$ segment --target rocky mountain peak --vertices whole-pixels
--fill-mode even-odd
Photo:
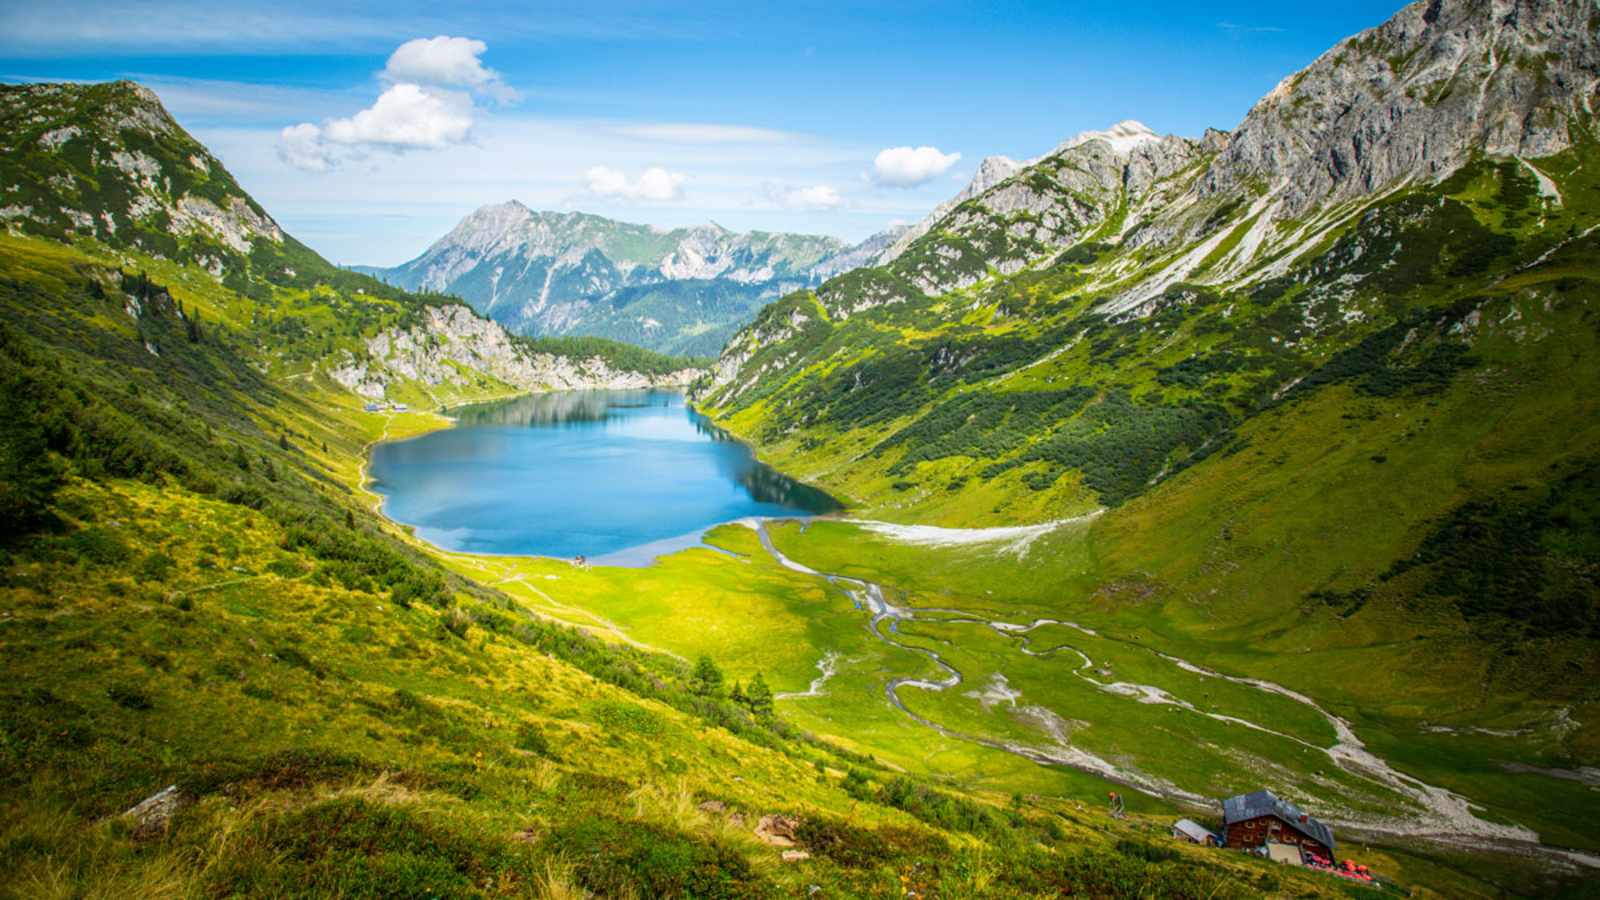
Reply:
[[[400,286],[452,292],[514,331],[526,334],[597,334],[674,352],[715,352],[725,334],[748,319],[761,304],[789,290],[814,283],[865,258],[831,237],[771,232],[735,232],[717,223],[669,229],[617,221],[583,212],[534,211],[514,200],[477,208],[417,258],[394,268],[366,270]]]
[[[280,244],[284,236],[275,222],[239,187],[220,162],[173,119],[152,90],[127,80],[100,84],[33,84],[0,86],[0,222],[50,237],[89,236],[113,245],[134,245],[159,256],[189,255],[216,274],[241,262],[258,238]],[[189,247],[179,248],[177,237],[201,238]]]
[[[1340,42],[1305,69],[1285,79],[1254,106],[1200,186],[1202,196],[1232,191],[1252,181],[1264,181],[1276,196],[1279,217],[1297,217],[1315,207],[1373,193],[1406,181],[1438,181],[1475,155],[1537,157],[1558,153],[1573,143],[1572,116],[1592,117],[1600,87],[1600,12],[1590,0],[1418,0],[1381,25]]]
[[[1103,142],[1109,146],[1113,154],[1120,158],[1126,158],[1138,147],[1161,140],[1161,136],[1139,121],[1129,119],[1117,123],[1105,130],[1084,131],[1062,143],[1053,151],[1051,155],[1092,142]]]
[[[905,252],[915,241],[923,236],[961,204],[981,194],[1016,174],[1030,164],[1002,155],[990,155],[982,160],[973,177],[965,187],[953,197],[938,206],[920,221],[900,231],[891,243],[876,256],[873,265],[883,265],[889,263]]]

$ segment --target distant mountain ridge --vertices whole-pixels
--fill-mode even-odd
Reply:
[[[616,338],[660,351],[687,354],[715,354],[733,331],[750,320],[762,305],[788,291],[805,287],[871,260],[861,249],[880,237],[853,248],[832,237],[755,231],[740,234],[714,224],[667,230],[579,212],[536,211],[514,200],[476,209],[417,258],[393,268],[356,267],[400,287],[456,294],[511,330],[528,335],[582,334]]]

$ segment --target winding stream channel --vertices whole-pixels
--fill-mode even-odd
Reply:
[[[1061,626],[1103,640],[1115,640],[1071,621],[1042,618],[1023,624],[987,619],[967,610],[928,607],[910,608],[891,605],[878,584],[847,576],[817,571],[785,556],[774,544],[762,519],[750,518],[740,522],[755,531],[765,551],[784,568],[823,579],[843,589],[857,609],[867,615],[866,629],[877,639],[898,649],[925,657],[945,675],[939,679],[896,677],[884,684],[887,700],[909,719],[950,739],[974,743],[1046,765],[1066,766],[1111,780],[1159,798],[1214,809],[1218,801],[1113,762],[1069,743],[1070,724],[1056,713],[1042,706],[1027,706],[1026,713],[1053,742],[1053,746],[1036,746],[957,731],[908,709],[899,692],[905,688],[943,693],[964,683],[964,674],[936,651],[899,640],[900,622],[969,623],[985,627],[1014,640],[1020,652],[1039,658],[1067,652],[1082,660],[1072,673],[1102,691],[1147,704],[1157,704],[1262,732],[1322,752],[1340,769],[1414,802],[1420,811],[1408,818],[1328,817],[1331,823],[1364,832],[1420,838],[1467,847],[1540,855],[1568,864],[1600,868],[1600,855],[1542,845],[1536,832],[1520,825],[1495,823],[1479,817],[1468,798],[1401,772],[1366,747],[1346,720],[1328,711],[1306,695],[1271,682],[1217,672],[1172,655],[1141,647],[1189,673],[1243,685],[1303,704],[1327,721],[1338,738],[1327,748],[1243,718],[1205,711],[1159,687],[1118,681],[1108,682],[1092,678],[1095,663],[1085,651],[1067,642],[1036,650],[1031,643],[1031,632],[1046,626]],[[825,696],[825,684],[843,662],[831,651],[817,664],[821,674],[806,691],[778,695],[785,700]],[[1002,677],[992,690],[1000,700],[1010,698]]]

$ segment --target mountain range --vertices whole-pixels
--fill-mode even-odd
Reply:
[[[825,238],[636,226],[507,204],[481,209],[417,260],[377,277],[333,266],[289,235],[145,89],[133,83],[0,85],[0,639],[8,663],[0,694],[0,886],[22,896],[860,896],[1333,897],[1375,891],[1451,897],[1582,893],[1599,864],[1600,696],[1600,11],[1590,0],[1420,0],[1286,77],[1231,130],[1162,136],[1133,120],[1071,137],[1037,159],[986,158],[969,186],[917,224],[850,248]],[[387,517],[366,473],[370,447],[452,426],[447,409],[539,390],[683,385],[715,438],[740,437],[772,466],[839,499],[843,513],[804,521],[729,522],[642,569],[441,551]],[[1309,811],[1381,885],[1168,838],[1179,816],[1220,829],[1218,799],[1265,788]],[[709,366],[591,335],[589,329],[656,346],[718,353]]]
[[[853,248],[829,237],[765,232],[735,233],[714,224],[669,230],[620,222],[585,213],[533,211],[515,201],[478,208],[416,259],[392,268],[357,267],[401,288],[454,294],[516,333],[531,335],[593,335],[621,340],[659,351],[683,355],[715,355],[735,329],[747,323],[761,306],[794,289],[809,286],[864,262],[887,237],[879,235]]]

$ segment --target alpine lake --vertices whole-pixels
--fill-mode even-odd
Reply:
[[[644,565],[660,555],[700,544],[700,536],[714,525],[750,517],[804,517],[835,511],[840,505],[826,494],[789,478],[756,459],[752,451],[693,411],[676,390],[574,391],[532,395],[452,410],[457,426],[408,440],[380,443],[373,448],[369,470],[387,516],[414,529],[417,536],[443,549],[478,554],[533,555],[586,559],[597,564]]]

